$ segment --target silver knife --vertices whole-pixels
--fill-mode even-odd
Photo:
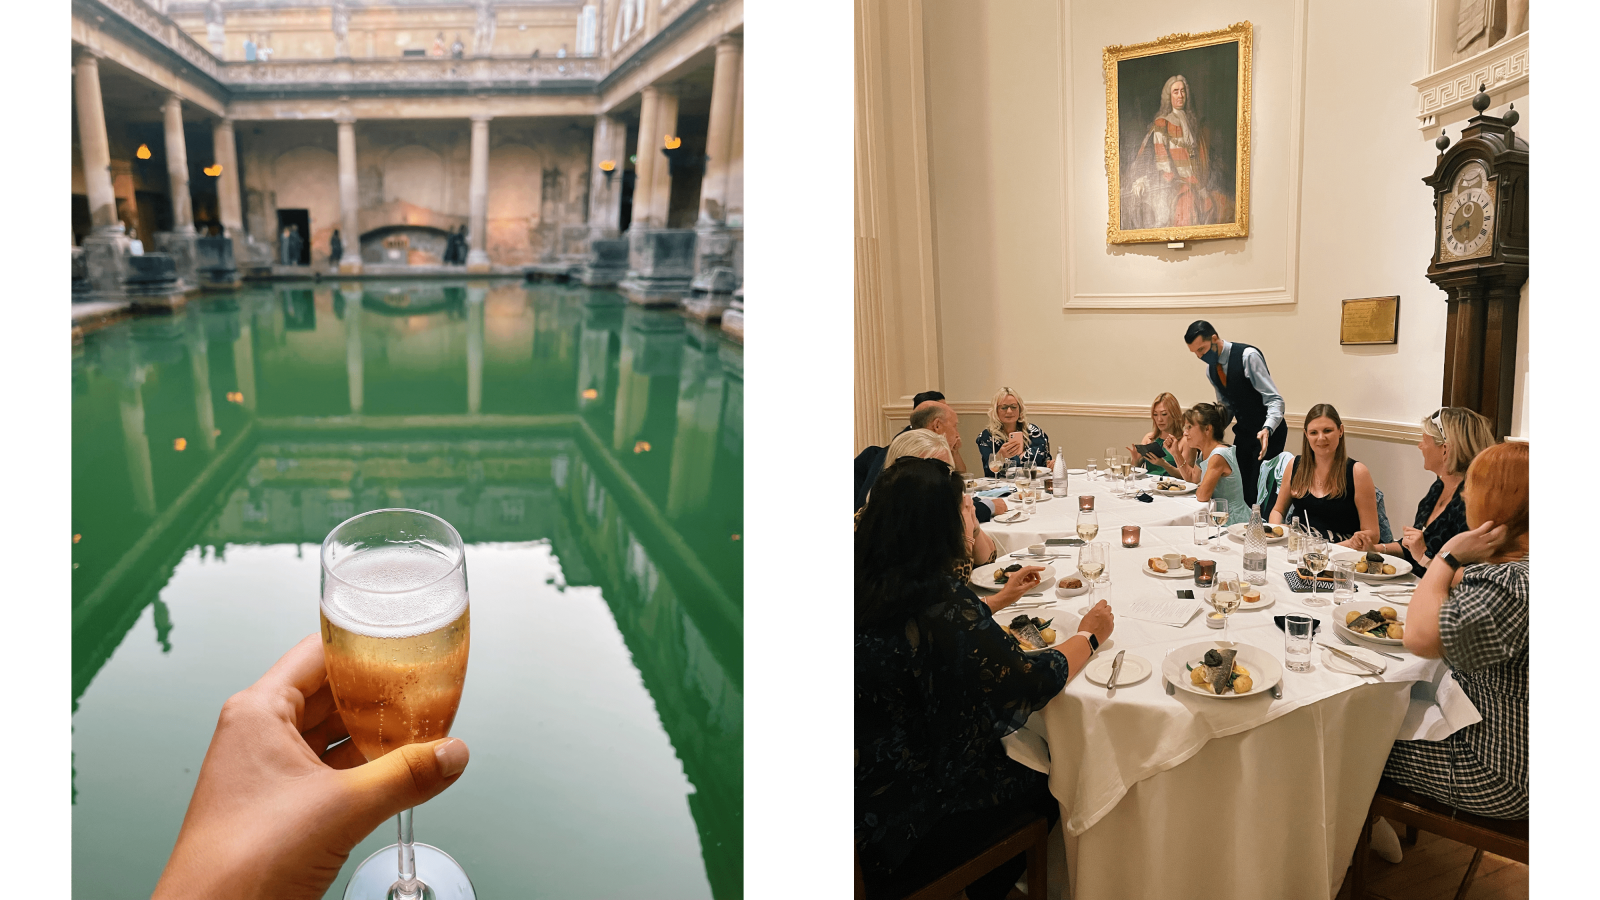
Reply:
[[[1112,664],[1110,677],[1108,680],[1108,698],[1113,696],[1126,650],[1120,650],[1114,659]]]
[[[1381,675],[1383,670],[1369,662],[1331,645],[1323,645],[1330,651],[1366,669],[1372,674],[1377,675]]]

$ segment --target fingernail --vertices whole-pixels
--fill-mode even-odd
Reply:
[[[461,773],[469,762],[470,753],[465,743],[458,739],[450,738],[435,746],[434,751],[439,763],[442,775],[446,778],[451,778]]]

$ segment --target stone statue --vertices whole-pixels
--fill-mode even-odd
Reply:
[[[332,7],[332,28],[336,39],[335,52],[335,58],[349,58],[348,36],[349,12],[343,0],[334,0]]]
[[[221,0],[208,0],[205,9],[205,19],[208,43],[213,54],[219,58],[223,56],[225,49],[225,30],[224,15]]]
[[[474,34],[474,56],[489,56],[491,51],[496,25],[496,14],[491,0],[477,0],[477,21]]]
[[[1459,61],[1487,50],[1509,38],[1525,32],[1528,27],[1528,0],[1458,0],[1455,51],[1454,60]]]

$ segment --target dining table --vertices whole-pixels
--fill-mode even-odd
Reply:
[[[1052,619],[1056,632],[1070,635],[1094,599],[1105,596],[1116,616],[1114,630],[1093,659],[1109,659],[1126,650],[1125,673],[1147,663],[1150,674],[1113,691],[1075,671],[1063,691],[1005,740],[1011,758],[1045,773],[1061,808],[1067,870],[1060,896],[1086,900],[1138,897],[1225,896],[1233,900],[1329,899],[1339,891],[1391,745],[1398,739],[1437,740],[1480,719],[1439,660],[1417,658],[1398,645],[1379,646],[1382,674],[1352,674],[1328,646],[1351,650],[1331,625],[1336,610],[1325,588],[1316,607],[1290,588],[1287,540],[1269,543],[1261,607],[1233,612],[1227,627],[1230,642],[1264,651],[1281,667],[1281,698],[1267,691],[1247,696],[1202,696],[1177,686],[1169,693],[1162,668],[1169,652],[1224,637],[1207,623],[1209,593],[1188,577],[1158,577],[1145,567],[1150,557],[1173,553],[1216,561],[1218,569],[1243,573],[1242,540],[1229,535],[1198,544],[1192,513],[1204,505],[1191,496],[1155,497],[1153,504],[1116,496],[1120,484],[1074,476],[1067,494],[1039,505],[1028,520],[982,526],[1012,563],[1052,565],[1060,577],[1017,604],[1022,613]],[[1103,580],[1077,596],[1062,596],[1054,586],[1074,575],[1079,548],[1051,546],[1052,560],[1031,560],[1028,547],[1049,538],[1073,536],[1080,495],[1094,495],[1101,540],[1110,544]],[[1302,612],[1318,620],[1309,672],[1293,672],[1284,667],[1284,636],[1273,617]],[[1390,580],[1357,580],[1352,599],[1363,607],[1394,606],[1402,617],[1414,579],[1404,573]],[[1181,589],[1194,591],[1194,614],[1178,626],[1117,613],[1146,603],[1175,602]],[[1121,525],[1140,525],[1138,547],[1122,547]],[[1015,610],[1000,610],[995,619],[1007,623]]]

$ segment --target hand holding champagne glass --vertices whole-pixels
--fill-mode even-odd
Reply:
[[[417,510],[387,509],[360,514],[335,527],[322,544],[321,627],[328,681],[336,706],[356,748],[370,761],[407,744],[432,741],[447,736],[459,705],[468,661],[470,621],[464,546],[457,531],[441,518]],[[348,900],[412,900],[426,895],[441,900],[475,897],[465,871],[444,851],[412,841],[412,810],[404,810],[398,818],[399,842],[367,858],[352,876],[345,895]]]

